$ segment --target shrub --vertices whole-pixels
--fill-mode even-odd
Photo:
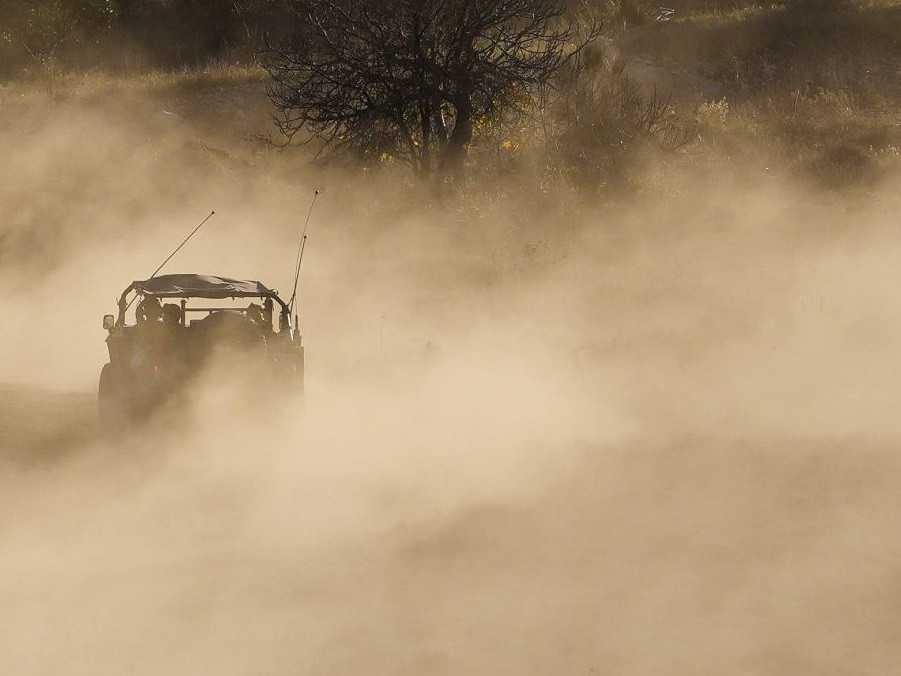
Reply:
[[[571,68],[549,112],[551,120],[548,142],[551,170],[557,172],[585,195],[605,189],[628,187],[630,169],[642,150],[648,148],[665,151],[673,151],[685,145],[694,137],[694,129],[677,115],[669,100],[661,98],[654,92],[647,95],[625,72],[622,64],[612,65],[596,54]]]

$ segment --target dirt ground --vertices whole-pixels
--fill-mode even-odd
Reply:
[[[0,330],[0,640],[0,674],[32,675],[361,674],[879,675],[891,674],[899,660],[899,426],[897,372],[901,309],[898,293],[897,184],[888,184],[863,197],[820,193],[777,177],[753,183],[703,183],[665,203],[586,210],[571,217],[493,213],[473,225],[436,207],[408,207],[403,186],[315,182],[194,125],[184,109],[177,124],[159,116],[158,98],[105,107],[100,97],[89,104],[60,103],[65,116],[41,109],[0,131],[11,162],[0,166],[1,201],[8,207],[0,241],[4,320]],[[117,440],[100,435],[94,417],[95,380],[105,358],[101,320],[126,284],[150,270],[211,207],[220,215],[170,270],[215,273],[288,285],[297,227],[315,183],[324,190],[311,238],[302,296],[308,364],[307,396],[260,409],[222,380],[207,380],[195,391],[186,418],[161,418]],[[199,144],[229,149],[225,159]]]

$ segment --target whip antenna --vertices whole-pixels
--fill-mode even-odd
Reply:
[[[216,213],[213,209],[188,235],[179,245],[157,268],[149,278],[149,279],[154,279],[157,275],[165,266],[194,236]],[[125,309],[127,311],[138,297],[137,293],[127,305]]]
[[[201,223],[197,225],[181,243],[159,266],[148,279],[153,279],[165,266],[187,243],[215,214],[214,209]]]
[[[303,256],[308,235],[307,234],[310,221],[316,201],[320,193],[317,188],[314,193],[306,218],[304,226],[298,246],[295,267],[295,276],[292,294],[289,303],[289,313],[293,312],[293,310],[297,294],[297,289]]]

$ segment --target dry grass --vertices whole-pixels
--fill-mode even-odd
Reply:
[[[132,92],[148,95],[174,89],[194,91],[218,87],[234,86],[256,82],[265,82],[266,72],[255,66],[214,63],[202,69],[187,69],[175,71],[152,70],[142,73],[123,75],[99,71],[65,74],[51,80],[44,78],[0,83],[0,104],[13,98],[45,97],[49,94],[58,97],[84,100],[99,96],[106,96]]]
[[[628,165],[638,167],[638,185],[654,173],[653,190],[659,190],[658,178],[670,167],[678,173],[683,165],[724,161],[743,171],[750,163],[770,171],[782,170],[836,186],[869,184],[898,169],[901,134],[901,0],[856,0],[844,9],[813,12],[790,2],[688,0],[668,3],[677,10],[674,21],[663,24],[651,22],[628,30],[615,38],[627,60],[640,58],[657,72],[690,73],[679,85],[692,89],[679,110],[684,121],[697,127],[697,142],[687,149],[681,162],[630,159]],[[265,95],[266,75],[260,68],[217,63],[201,70],[155,71],[127,76],[96,72],[64,75],[53,80],[0,84],[0,117],[15,121],[20,111],[42,110],[48,118],[62,113],[70,102],[118,108],[123,120],[150,115],[187,123],[199,142],[220,147],[270,132],[269,105]],[[541,180],[528,175],[543,158],[542,131],[529,123],[518,129],[492,129],[472,152],[477,176],[502,174],[510,183],[504,194],[526,184],[531,191]],[[37,129],[42,123],[40,114],[30,125]]]
[[[901,4],[895,0],[884,2],[815,3],[800,1],[783,3],[712,3],[706,10],[703,3],[694,3],[672,23],[645,26],[628,32],[620,40],[626,54],[664,65],[674,71],[688,71],[709,82],[719,95],[695,110],[702,147],[715,147],[733,157],[755,157],[763,168],[782,167],[795,174],[810,177],[831,187],[868,185],[898,168],[898,148],[901,142]]]
[[[126,127],[134,120],[153,118],[170,127],[174,125],[187,128],[199,133],[198,141],[218,144],[226,140],[231,142],[249,139],[267,132],[270,127],[270,107],[265,93],[266,73],[257,67],[222,64],[212,64],[203,69],[175,71],[152,71],[130,75],[118,75],[101,72],[71,73],[52,80],[35,80],[0,83],[0,120],[14,129],[21,128],[24,133],[36,133],[51,119],[71,113],[81,115],[92,109],[116,116]]]

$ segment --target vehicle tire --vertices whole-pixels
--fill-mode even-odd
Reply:
[[[99,381],[98,396],[98,415],[102,433],[109,433],[121,430],[127,422],[128,413],[118,375],[112,364],[108,363],[102,367]]]

